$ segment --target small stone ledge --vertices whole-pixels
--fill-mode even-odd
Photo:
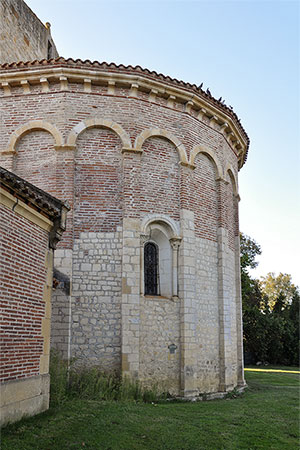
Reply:
[[[247,388],[247,384],[246,383],[243,385],[239,385],[236,387],[228,391],[217,392],[198,394],[199,395],[183,396],[177,396],[173,398],[167,399],[169,401],[177,401],[179,400],[183,402],[198,402],[202,401],[219,400],[223,399],[229,396],[235,392],[238,395],[242,394],[245,390]]]
[[[180,166],[185,167],[192,170],[195,170],[196,166],[194,164],[183,161],[181,161],[179,162]]]
[[[0,155],[15,155],[17,153],[14,149],[8,148],[0,151]]]
[[[143,152],[143,150],[138,148],[131,148],[123,147],[121,151],[122,154],[127,153],[133,153],[142,154]]]
[[[155,295],[150,295],[140,294],[141,297],[146,300],[153,301],[170,301],[174,303],[179,302],[180,302],[180,298],[177,296],[167,296],[159,295],[153,296]]]
[[[76,150],[76,145],[69,145],[63,144],[61,145],[54,145],[54,149],[57,151],[63,151],[72,150]]]

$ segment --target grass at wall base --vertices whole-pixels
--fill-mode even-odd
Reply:
[[[50,406],[62,406],[68,399],[77,398],[90,400],[121,401],[134,401],[147,403],[167,399],[169,395],[162,386],[155,385],[150,388],[143,387],[138,381],[133,382],[126,378],[121,379],[118,373],[105,373],[97,367],[85,368],[76,368],[76,360],[71,361],[70,367],[67,361],[62,360],[58,352],[51,351],[50,366],[50,377],[51,381],[50,392]]]
[[[2,450],[31,449],[47,450],[80,449],[103,449],[107,450],[134,449],[192,450],[201,449],[279,449],[297,449],[299,444],[299,374],[285,373],[245,372],[248,388],[244,394],[230,396],[226,399],[203,402],[171,402],[166,399],[152,401],[150,397],[145,396],[141,388],[137,386],[120,387],[117,377],[99,381],[99,392],[106,392],[107,400],[96,399],[94,393],[85,389],[87,380],[78,381],[81,391],[77,397],[60,390],[60,397],[56,399],[57,406],[51,406],[50,410],[40,415],[6,427],[2,432]],[[118,402],[109,396],[119,397]],[[152,396],[158,396],[156,392],[151,392]]]

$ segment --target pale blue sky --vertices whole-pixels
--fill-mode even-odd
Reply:
[[[299,240],[300,221],[299,206],[300,193],[299,122],[299,1],[152,1],[50,0],[25,0],[43,22],[49,21],[52,26],[52,34],[61,56],[136,65],[199,85],[202,81],[216,98],[223,97],[239,116],[251,142],[248,160],[240,172],[240,229],[258,242],[263,250],[259,266],[252,275],[258,277],[272,271],[290,273],[295,284],[300,285]]]

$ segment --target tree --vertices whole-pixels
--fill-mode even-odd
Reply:
[[[260,284],[261,289],[263,293],[267,296],[269,300],[268,305],[271,310],[273,310],[277,302],[281,302],[281,306],[282,308],[291,303],[294,294],[296,290],[296,286],[292,282],[291,275],[280,273],[277,277],[273,272],[269,272],[265,277],[261,277]],[[277,305],[278,310],[279,305]]]
[[[264,334],[265,332],[264,317],[261,317],[260,306],[262,299],[262,295],[258,281],[250,277],[249,272],[249,268],[255,268],[258,264],[255,260],[256,256],[261,254],[261,247],[251,238],[241,233],[240,238],[241,275],[242,305],[243,312],[244,352],[246,361],[251,362],[252,360],[265,359],[265,355],[267,354],[267,347]]]
[[[267,361],[274,364],[297,364],[299,356],[299,309],[300,299],[299,292],[291,280],[291,276],[287,274],[280,274],[277,278],[272,272],[260,281],[251,277],[248,272],[249,268],[255,268],[258,264],[255,260],[256,256],[261,254],[261,247],[251,238],[241,234],[241,276],[244,336],[244,350],[246,355],[251,355],[253,361]]]
[[[262,298],[259,285],[257,280],[251,278],[248,272],[249,268],[255,268],[259,264],[255,260],[256,256],[261,254],[261,249],[259,245],[250,237],[240,233],[240,250],[241,272],[241,281],[242,295],[243,307],[247,309],[247,306],[259,306],[262,301]]]
[[[253,240],[253,239],[248,236],[243,234],[244,233],[240,233],[240,245],[241,267],[241,271],[247,272],[248,274],[248,268],[253,268],[257,267],[258,263],[258,262],[255,261],[256,256],[261,254],[261,249],[260,245]]]

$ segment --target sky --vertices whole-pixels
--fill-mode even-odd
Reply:
[[[213,0],[209,1],[145,0],[136,1],[92,0],[25,0],[42,22],[50,21],[52,35],[61,56],[142,66],[184,81],[208,87],[215,98],[223,97],[228,105],[232,105],[250,139],[250,147],[247,161],[239,173],[240,213],[240,230],[261,245],[262,255],[257,258],[259,265],[251,274],[257,278],[270,272],[291,274],[294,283],[300,287],[300,247],[299,243],[300,221],[300,143],[299,134],[300,122],[299,43],[300,1],[235,1]]]

